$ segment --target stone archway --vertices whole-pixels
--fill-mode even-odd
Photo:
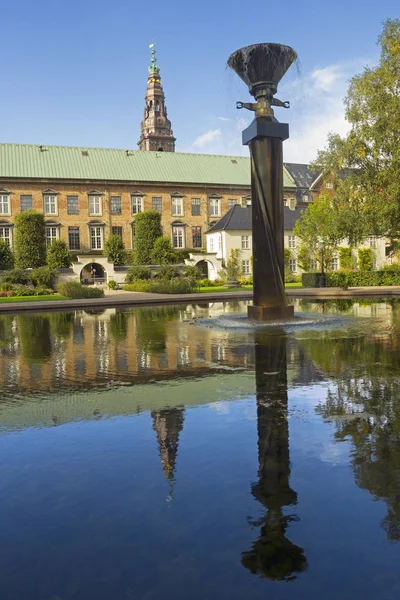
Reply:
[[[207,258],[202,258],[193,263],[203,272],[208,273],[203,277],[209,279],[212,281],[218,278],[218,272],[221,268],[221,262],[216,260],[214,261]]]
[[[85,265],[82,269],[80,273],[80,280],[83,285],[93,285],[97,283],[105,283],[107,280],[107,273],[103,265],[96,262],[90,262]]]
[[[199,260],[201,261],[197,262],[195,266],[198,268],[202,275],[202,278],[209,278],[209,270],[208,261],[204,260]]]

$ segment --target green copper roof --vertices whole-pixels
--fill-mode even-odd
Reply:
[[[153,152],[114,149],[10,144],[0,144],[0,178],[84,180],[103,181],[154,182],[182,184],[197,184],[239,186],[250,186],[250,159],[245,157],[181,153]],[[296,188],[295,182],[284,167],[284,188]]]

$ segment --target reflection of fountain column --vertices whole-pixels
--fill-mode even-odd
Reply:
[[[170,485],[170,493],[168,499],[172,499],[172,494],[173,484],[175,480],[175,470],[179,441],[179,435],[183,428],[184,420],[184,408],[170,408],[157,411],[152,411],[153,428],[156,432],[163,472]]]
[[[267,508],[265,518],[254,524],[261,527],[260,537],[253,543],[251,550],[243,553],[241,563],[253,573],[276,580],[289,580],[294,578],[296,573],[304,571],[307,567],[307,561],[302,549],[291,542],[285,535],[288,524],[297,517],[283,515],[283,507],[297,504],[297,495],[290,486],[289,436],[287,414],[288,409],[286,363],[286,339],[284,335],[267,336],[260,333],[256,339],[256,376],[258,432],[259,482],[251,487],[255,498]]]

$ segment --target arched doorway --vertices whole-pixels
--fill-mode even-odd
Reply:
[[[106,272],[103,266],[98,263],[89,263],[84,266],[80,274],[81,283],[84,285],[92,285],[98,283],[104,283],[107,281],[107,277]]]
[[[208,262],[205,260],[201,260],[195,265],[199,270],[202,276],[202,278],[207,278],[209,277],[209,273]]]

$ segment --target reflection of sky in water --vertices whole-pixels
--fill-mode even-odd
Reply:
[[[222,306],[179,309],[166,315],[164,326],[152,325],[152,311],[122,316],[110,311],[98,316],[78,314],[69,319],[36,320],[34,331],[45,334],[37,348],[21,335],[17,321],[1,321],[0,365],[4,391],[0,405],[0,508],[2,516],[0,565],[2,597],[8,600],[66,600],[227,598],[282,599],[336,598],[397,599],[400,586],[398,570],[400,527],[400,474],[399,341],[397,305],[342,306],[344,319],[337,305],[324,308],[338,316],[339,328],[291,331],[286,336],[225,331],[192,325],[193,318],[215,318]],[[235,314],[244,308],[235,304]]]

